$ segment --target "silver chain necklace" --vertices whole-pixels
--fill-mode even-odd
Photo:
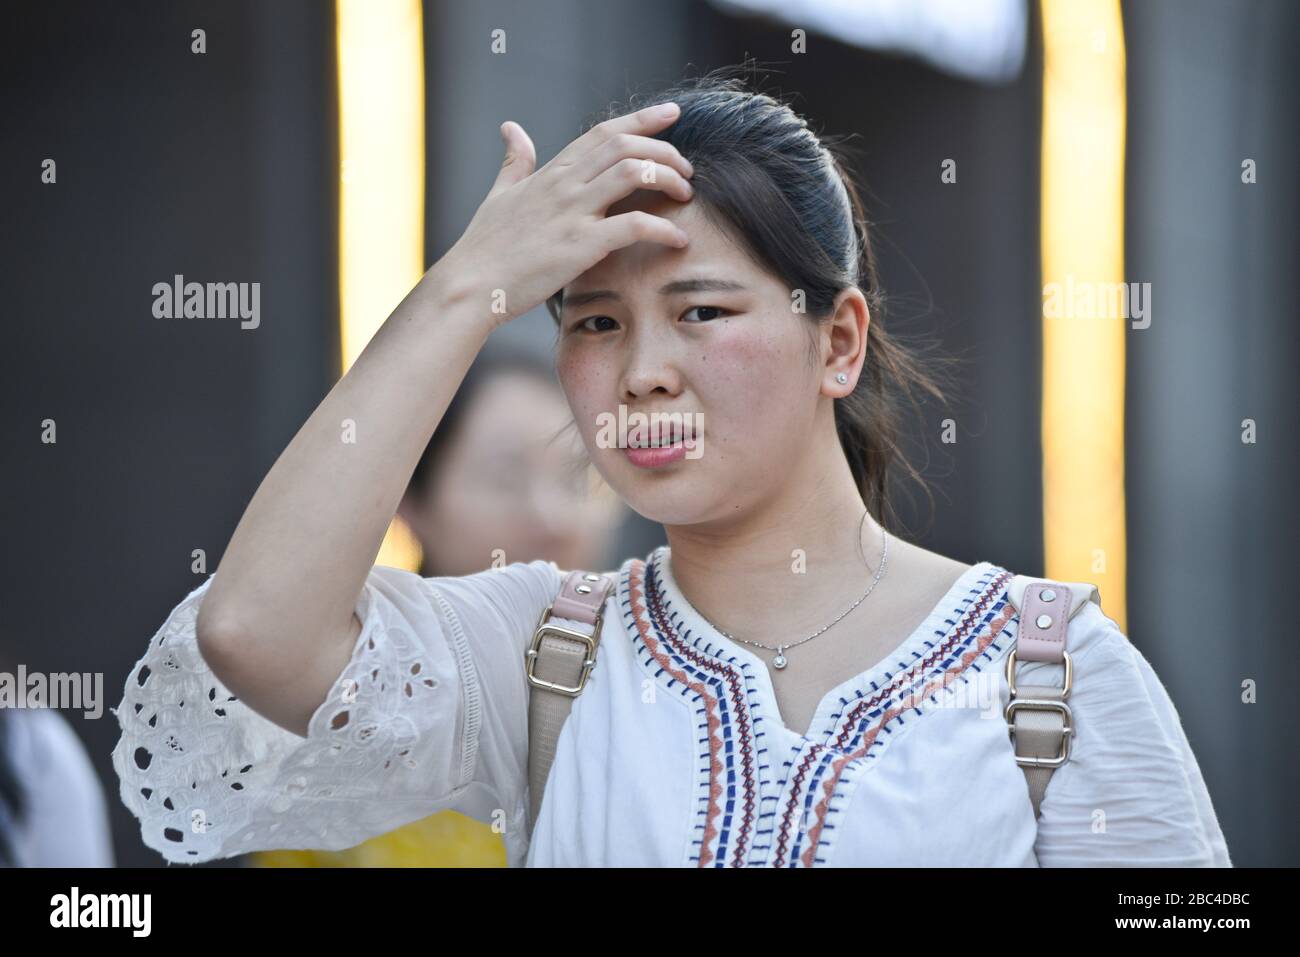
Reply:
[[[760,643],[736,637],[710,623],[718,632],[731,640],[740,642],[777,653],[771,664],[778,670],[783,669],[787,666],[787,660],[784,653],[786,649],[795,647],[816,637],[844,618],[869,596],[883,576],[887,562],[888,544],[888,534],[882,526],[882,556],[880,565],[867,591],[843,613],[813,634],[790,644],[780,644],[774,648]],[[859,529],[859,550],[866,564],[865,556],[862,551],[862,530],[869,512],[864,513],[863,519]]]

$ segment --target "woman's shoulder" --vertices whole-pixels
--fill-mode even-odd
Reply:
[[[1076,669],[1085,659],[1107,660],[1113,665],[1127,663],[1127,650],[1133,648],[1119,623],[1107,613],[1103,606],[1099,588],[1095,583],[1024,574],[992,562],[986,562],[1001,580],[1000,590],[1009,622],[1015,622],[1015,633],[1019,634],[1024,616],[1028,613],[1065,616],[1066,649]],[[1059,671],[1059,664],[1019,660],[1021,674],[1044,667]]]
[[[598,574],[610,579],[616,588],[637,558],[627,558],[615,569],[600,569],[601,561],[589,567],[567,567],[549,559],[518,560],[512,562],[496,561],[486,569],[467,574],[424,578],[420,580],[423,588],[455,605],[461,604],[474,605],[486,600],[499,606],[535,610],[549,605],[559,593],[566,578],[574,571]],[[399,588],[402,580],[401,573],[376,568],[377,577],[387,577]]]
[[[887,537],[884,552],[878,555],[868,553],[869,565],[872,569],[883,563],[887,574],[917,582],[926,582],[935,585],[945,582],[950,585],[971,570],[973,566],[911,542],[899,535],[890,533]]]
[[[643,555],[637,554],[627,555],[614,567],[600,567],[601,563],[594,563],[590,566],[576,567],[571,568],[555,566],[555,563],[548,563],[554,566],[558,582],[562,583],[565,578],[574,571],[588,572],[602,576],[612,581],[616,587],[622,581],[630,577],[637,566],[643,566],[651,563],[660,552],[666,555],[670,553],[669,545],[659,545]]]

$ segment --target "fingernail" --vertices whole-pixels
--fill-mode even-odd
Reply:
[[[665,117],[669,117],[675,115],[678,111],[678,106],[674,103],[659,106],[658,115]]]

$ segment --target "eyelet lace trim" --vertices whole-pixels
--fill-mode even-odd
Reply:
[[[266,848],[344,849],[384,829],[366,813],[365,799],[383,802],[385,816],[392,817],[394,803],[410,802],[412,821],[426,812],[433,797],[393,778],[413,773],[417,729],[407,715],[444,715],[452,711],[441,697],[461,690],[440,688],[424,648],[402,625],[385,623],[369,582],[363,590],[363,627],[350,661],[310,720],[306,739],[285,729],[244,705],[215,677],[198,651],[194,622],[211,577],[175,608],[129,676],[121,705],[112,709],[123,733],[112,755],[123,802],[141,820],[143,842],[171,861],[198,862]]]

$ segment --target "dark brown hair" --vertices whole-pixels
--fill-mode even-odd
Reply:
[[[802,290],[811,333],[829,319],[836,295],[852,285],[861,289],[870,311],[866,358],[856,388],[834,404],[837,434],[860,493],[874,518],[888,527],[896,525],[890,473],[899,468],[925,489],[923,477],[898,448],[907,404],[920,413],[917,390],[945,399],[939,375],[924,367],[916,354],[885,330],[885,304],[864,207],[849,171],[848,152],[840,139],[820,138],[788,104],[752,88],[743,75],[748,65],[723,68],[611,108],[596,122],[663,102],[676,102],[682,110],[677,120],[654,137],[672,143],[693,165],[693,199],[714,224],[736,237],[761,267],[780,277],[793,290]],[[547,299],[547,310],[559,324],[563,289]],[[817,362],[815,334],[810,336],[809,361]]]

